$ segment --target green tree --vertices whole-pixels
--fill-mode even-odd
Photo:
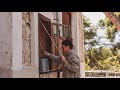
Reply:
[[[105,26],[105,21],[102,19],[98,21],[100,22],[98,23],[99,27],[104,28]]]
[[[98,25],[98,27],[93,27],[91,23],[87,17],[84,17],[84,24],[83,22],[84,26],[84,30],[85,42],[85,46],[89,45],[88,49],[85,49],[85,62],[86,70],[92,70],[90,69],[99,70],[109,70],[107,69],[114,70],[119,69],[120,71],[120,64],[119,66],[120,58],[120,53],[118,53],[118,50],[120,50],[120,43],[118,43],[112,46],[114,47],[112,48],[111,49],[106,46],[102,46],[99,48],[95,48],[95,45],[98,45],[99,41],[99,39],[97,42],[95,38],[93,38],[97,35],[96,31],[98,28],[99,26],[102,30],[103,27],[106,31],[106,37],[107,35],[106,39],[110,40],[111,44],[114,41],[117,30],[116,26],[106,17],[105,20],[99,20]],[[116,13],[118,17],[120,17],[120,13],[119,12],[115,12],[115,15]]]
[[[85,45],[88,45],[89,43],[89,48],[93,46],[95,46],[96,40],[93,38],[96,36],[96,32],[97,28],[94,26],[92,24],[89,19],[88,19],[85,15],[83,19],[84,31],[84,36],[85,42],[84,40]]]
[[[84,28],[90,27],[92,23],[90,21],[86,16],[83,16],[83,22]]]

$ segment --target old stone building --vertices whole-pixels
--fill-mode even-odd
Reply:
[[[49,51],[54,54],[58,55],[58,52],[55,47],[46,33],[44,29],[47,29],[49,33],[56,43],[60,49],[61,42],[64,37],[68,36],[72,36],[76,50],[80,58],[81,64],[81,68],[80,72],[82,77],[84,77],[85,72],[84,74],[85,69],[84,64],[84,44],[82,16],[82,12],[0,12],[0,61],[0,77],[3,78],[39,78],[40,76],[40,59],[44,57],[40,50],[41,46],[41,42],[42,44],[42,48],[45,50]],[[57,78],[59,73],[55,72],[49,72],[49,78]],[[59,67],[54,62],[50,62],[50,68],[53,69]],[[41,23],[40,24],[41,20],[45,27],[45,28],[43,28],[42,24]]]

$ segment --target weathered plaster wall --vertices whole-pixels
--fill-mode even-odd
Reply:
[[[31,13],[29,12],[22,12],[22,50],[23,48],[22,53],[22,57],[23,65],[28,66],[32,65],[31,64]]]
[[[77,19],[77,13],[75,12],[73,13],[72,13],[71,26],[72,33],[73,43],[78,54],[79,54],[79,50],[78,47],[79,49],[78,44],[78,39],[77,36],[78,32],[77,28],[78,30],[77,26],[78,28]]]
[[[35,68],[39,69],[39,58],[38,55],[39,57],[38,50],[39,50],[38,47],[38,12],[33,12],[31,15],[31,62],[32,66],[37,67]]]
[[[83,22],[82,12],[79,12],[78,14],[79,20],[78,18],[79,22],[78,20],[79,27],[77,28],[81,29],[79,31],[79,42],[78,40],[79,44],[80,58],[80,68],[81,78],[85,78],[85,65],[84,52],[84,35]]]
[[[32,18],[32,24],[31,31],[30,30],[30,29],[29,25],[28,25],[30,21],[29,21],[31,17],[26,15],[28,13],[24,13],[25,16],[24,17],[22,12],[12,12],[12,27],[13,25],[12,32],[12,47],[13,51],[12,66],[12,77],[15,78],[35,78],[39,77],[38,70],[39,69],[35,67],[38,63],[38,58],[35,57],[39,57],[38,56],[36,52],[37,52],[36,46],[37,47],[36,39],[37,33],[37,24],[38,20],[36,19],[36,15],[38,14],[31,14],[33,15]],[[33,56],[31,60],[32,60],[32,62],[28,60],[30,59],[27,58],[31,58],[31,57],[33,54]],[[29,65],[29,62],[31,62],[31,66],[27,67],[26,66],[27,65]],[[27,50],[29,51],[27,53],[25,52],[23,53],[24,49],[26,52]],[[32,36],[32,38],[30,32],[33,31]],[[33,45],[32,50],[31,49],[30,49],[31,45]],[[24,60],[25,60],[24,64],[23,66],[23,60]],[[31,51],[32,51],[32,55],[29,53],[31,53]],[[25,53],[27,55],[25,56],[24,56]],[[31,41],[30,39],[32,39],[32,43]],[[34,35],[35,33],[36,35],[36,36]],[[24,59],[23,59],[23,55],[24,57]],[[24,40],[25,38],[25,42]],[[29,49],[31,50],[29,50],[27,49]],[[25,65],[25,68],[24,66]]]
[[[12,53],[13,51],[12,55],[13,53],[12,60],[12,69],[13,71],[16,70],[21,70],[22,68],[22,13],[20,12],[12,12]],[[13,72],[13,77],[14,77],[14,73]]]
[[[1,77],[5,78],[11,76],[11,69],[10,68],[12,64],[12,49],[11,51],[12,45],[12,36],[11,21],[11,13],[5,12],[0,12],[0,78],[3,78]]]

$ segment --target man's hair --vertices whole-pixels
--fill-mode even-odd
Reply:
[[[71,50],[72,48],[73,50],[73,46],[74,48],[72,41],[73,43],[73,39],[71,37],[67,37],[64,41],[63,39],[62,45],[69,46]]]

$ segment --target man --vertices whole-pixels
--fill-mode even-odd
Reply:
[[[63,76],[62,74],[63,78],[79,78],[80,76],[80,60],[77,54],[73,48],[74,48],[72,41],[72,37],[71,39],[69,38],[68,38],[62,42],[62,47],[64,54],[65,55],[60,56],[56,56],[52,54],[51,54],[48,52],[44,51],[44,53],[45,55],[49,56],[50,59],[55,61],[57,63],[63,63],[62,69],[63,71]]]

